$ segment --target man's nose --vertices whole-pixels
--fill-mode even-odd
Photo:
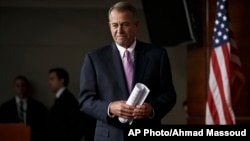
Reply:
[[[119,26],[118,27],[118,33],[123,33],[124,31],[123,26],[121,25]]]

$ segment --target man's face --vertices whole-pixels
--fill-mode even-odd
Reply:
[[[14,90],[17,96],[21,98],[26,98],[28,95],[28,85],[25,81],[21,79],[17,79],[14,84]]]
[[[112,10],[109,16],[109,25],[112,36],[115,42],[119,45],[126,48],[130,46],[133,42],[135,39],[138,28],[138,21],[135,20],[132,15],[131,12],[127,11],[119,11],[115,9],[113,10]]]
[[[64,79],[58,79],[56,72],[51,72],[49,75],[49,79],[48,80],[49,86],[52,92],[55,93],[62,87],[63,87]]]

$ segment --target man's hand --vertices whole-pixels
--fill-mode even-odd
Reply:
[[[128,119],[130,118],[134,118],[133,112],[134,112],[135,107],[133,106],[128,105],[127,106],[126,101],[122,101],[122,100],[120,101],[115,101],[111,103],[109,108],[110,108],[109,110],[111,115],[113,115]]]
[[[145,103],[141,105],[137,105],[136,108],[135,108],[133,113],[134,119],[139,119],[146,118],[151,116],[153,111],[153,107],[149,104],[147,103]]]

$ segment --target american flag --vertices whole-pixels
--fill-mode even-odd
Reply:
[[[227,0],[217,0],[216,7],[217,5],[216,13],[216,17],[214,25],[214,30],[212,48],[210,56],[209,78],[208,87],[206,107],[206,112],[205,123],[208,125],[223,125],[236,124],[235,116],[232,105],[232,98],[236,99],[236,97],[240,92],[240,90],[244,83],[244,77],[242,71],[241,62],[239,56],[237,47],[235,44],[230,25],[227,10]]]

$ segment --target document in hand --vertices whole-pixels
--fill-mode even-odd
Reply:
[[[147,86],[141,83],[136,83],[136,84],[131,93],[126,103],[127,104],[133,106],[139,105],[143,104],[146,98],[150,91],[147,87]],[[132,124],[133,120],[134,119],[127,119],[120,117],[119,116],[119,121],[122,123],[127,123]]]

